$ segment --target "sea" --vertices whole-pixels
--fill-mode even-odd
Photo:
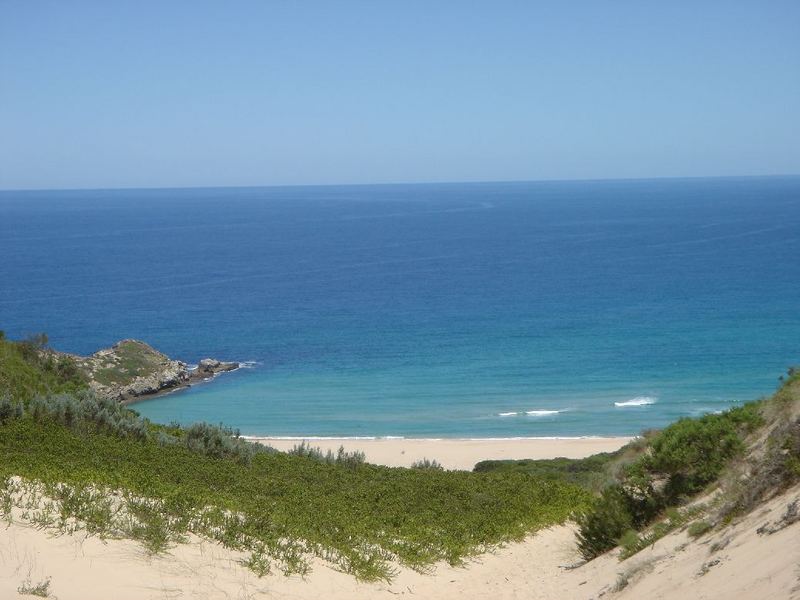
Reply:
[[[0,327],[11,339],[46,331],[53,348],[86,355],[126,337],[140,339],[173,357],[193,364],[206,356],[243,362],[242,369],[180,392],[134,404],[133,408],[156,422],[220,422],[251,435],[329,437],[502,438],[632,435],[685,417],[720,411],[772,393],[789,366],[800,364],[800,177],[770,177],[395,185],[0,192]]]

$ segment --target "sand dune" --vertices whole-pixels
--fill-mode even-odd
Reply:
[[[614,551],[578,568],[564,569],[577,561],[572,528],[564,526],[547,529],[521,543],[511,544],[458,568],[440,564],[433,574],[424,575],[401,568],[392,583],[360,583],[348,575],[337,572],[317,561],[307,578],[275,574],[259,579],[238,562],[243,556],[195,538],[172,549],[167,556],[147,557],[135,542],[68,536],[51,537],[48,533],[15,524],[0,529],[0,598],[18,598],[17,589],[26,579],[34,583],[51,578],[51,593],[61,600],[157,600],[187,598],[204,600],[315,599],[342,600],[403,597],[427,599],[561,600],[599,598],[684,600],[689,599],[800,599],[800,521],[770,535],[755,532],[761,525],[779,522],[791,502],[800,500],[799,485],[733,525],[692,542],[684,532],[674,533],[622,563]],[[614,591],[621,574],[627,574],[628,584],[619,591]]]

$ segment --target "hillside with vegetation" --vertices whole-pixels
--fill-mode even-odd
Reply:
[[[0,398],[7,397],[23,403],[38,395],[72,393],[88,388],[89,381],[72,358],[49,351],[47,336],[40,334],[23,341],[12,342],[6,339],[4,332],[0,330]]]

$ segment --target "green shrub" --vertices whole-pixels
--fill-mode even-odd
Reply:
[[[729,460],[742,453],[745,447],[743,436],[763,422],[754,403],[719,414],[712,414],[693,419],[684,418],[669,426],[653,439],[650,452],[643,458],[640,466],[643,471],[664,475],[668,478],[663,493],[667,503],[674,504],[684,497],[697,493],[717,478]]]
[[[624,554],[631,555],[639,551],[641,541],[637,531],[632,529],[625,531],[616,544],[621,547]]]
[[[21,418],[23,411],[22,403],[12,401],[9,394],[5,392],[0,398],[0,424],[6,423],[8,420]]]
[[[712,525],[704,520],[700,520],[690,524],[687,530],[688,535],[694,538],[701,536],[707,532],[712,529]]]
[[[250,462],[256,453],[268,451],[266,447],[251,443],[241,439],[234,431],[223,426],[213,426],[206,423],[197,423],[187,427],[182,439],[186,447],[192,451],[213,458],[229,458],[245,464]]]
[[[327,464],[355,468],[365,464],[365,454],[360,451],[346,451],[343,446],[339,447],[336,453],[329,449],[324,453],[319,447],[313,447],[302,441],[300,445],[295,445],[288,453],[292,455],[306,458]]]
[[[106,431],[115,435],[142,441],[148,438],[149,432],[146,422],[135,413],[114,400],[98,398],[90,391],[81,391],[74,395],[64,394],[45,396],[36,396],[30,403],[27,410],[35,422],[55,421],[67,427],[82,431]]]
[[[412,469],[425,470],[443,470],[443,467],[437,460],[433,459],[424,458],[413,462],[411,466]]]
[[[589,560],[615,547],[624,533],[634,528],[629,508],[629,500],[621,486],[615,485],[604,490],[588,511],[575,515],[579,530],[577,534],[579,552],[585,560]]]

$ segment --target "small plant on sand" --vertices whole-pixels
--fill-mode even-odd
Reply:
[[[259,577],[263,577],[271,573],[271,562],[263,549],[256,549],[251,553],[247,559],[242,561],[242,564],[248,568]]]
[[[620,592],[628,586],[630,582],[629,575],[625,573],[620,573],[614,585],[612,586],[611,590],[614,594]]]
[[[689,525],[687,531],[688,535],[694,538],[700,537],[712,529],[712,525],[704,520],[698,520]]]
[[[147,551],[152,554],[158,554],[168,549],[172,543],[183,541],[184,537],[181,533],[181,528],[173,526],[174,519],[170,519],[169,513],[165,510],[163,504],[155,500],[137,498],[128,496],[125,501],[125,505],[129,518],[127,530],[127,536],[140,541]]]
[[[50,596],[50,587],[51,581],[49,577],[44,581],[34,584],[28,579],[19,586],[17,590],[20,595],[26,595],[46,598]]]

